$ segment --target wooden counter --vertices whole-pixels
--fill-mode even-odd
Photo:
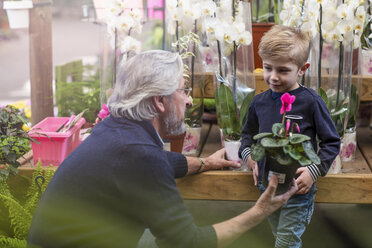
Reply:
[[[343,174],[328,175],[324,177],[319,178],[317,184],[318,191],[315,201],[321,203],[372,203],[372,174],[371,170],[372,158],[372,130],[368,128],[358,128],[358,147],[361,148],[357,150],[355,161],[343,163]],[[218,171],[209,171],[203,173],[182,178],[177,180],[177,186],[182,195],[185,199],[226,200],[244,200],[253,201],[257,200],[259,193],[258,189],[253,184],[252,172]],[[216,135],[219,127],[215,125],[212,129],[211,133],[201,157],[207,156],[221,147],[219,139]]]
[[[365,128],[358,128],[357,132],[358,136],[358,148],[355,161],[351,162],[343,163],[343,174],[329,175],[319,178],[317,184],[318,191],[315,201],[321,203],[355,203],[372,204],[372,174],[371,170],[372,160],[372,130],[367,127]],[[189,176],[176,180],[178,188],[185,199],[222,200],[233,200],[256,201],[260,193],[253,184],[252,172],[243,172],[224,170],[222,171],[210,171],[195,175]],[[210,135],[207,138],[207,142],[200,157],[206,157],[221,147],[219,135],[219,129],[217,125],[213,125]],[[24,161],[24,165],[19,168],[19,174],[24,175],[31,176],[34,169],[33,165]],[[29,159],[33,157],[31,152],[26,157]],[[206,124],[203,128],[204,136],[207,128]]]

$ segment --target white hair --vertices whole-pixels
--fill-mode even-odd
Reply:
[[[158,113],[153,101],[153,96],[169,96],[178,88],[179,82],[183,74],[183,63],[179,54],[160,50],[151,50],[139,54],[127,60],[119,66],[119,75],[112,95],[108,101],[108,107],[111,115],[115,117],[125,117],[129,119],[140,121],[153,119]]]

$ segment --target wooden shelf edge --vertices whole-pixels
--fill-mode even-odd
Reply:
[[[184,199],[213,200],[255,201],[259,196],[259,192],[253,183],[252,172],[215,171],[210,171],[196,175],[190,176],[176,180],[178,189]],[[319,203],[347,203],[368,204],[372,203],[372,174],[337,174],[335,175],[329,175],[318,179],[317,186],[318,191],[315,201]]]

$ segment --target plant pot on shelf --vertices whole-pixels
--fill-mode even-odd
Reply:
[[[278,179],[278,184],[276,192],[276,194],[281,194],[287,192],[290,188],[294,177],[295,177],[297,169],[301,166],[298,162],[288,165],[283,165],[281,164],[277,161],[269,156],[265,156],[264,165],[263,184],[266,188],[268,186],[268,182],[270,179],[272,175],[276,175]]]
[[[185,155],[193,155],[197,154],[200,141],[201,131],[201,127],[188,127],[187,126],[183,144],[182,153]]]
[[[29,9],[33,8],[33,4],[31,0],[24,0],[22,1],[4,1],[3,3],[3,7],[7,12],[8,19],[10,28],[14,29],[21,28],[28,28],[29,24]]]
[[[230,167],[231,170],[238,171],[249,171],[248,167],[242,161],[239,157],[238,152],[241,145],[241,141],[240,140],[236,141],[228,140],[224,140],[224,146],[226,150],[226,156],[227,160],[234,161],[241,163],[241,167],[239,168]]]
[[[186,134],[186,132],[182,133],[184,134],[176,135],[170,135],[166,136],[164,140],[166,140],[170,142],[170,149],[172,152],[176,152],[181,153],[183,148],[184,139]]]
[[[340,155],[337,155],[337,156],[333,162],[330,168],[327,173],[328,174],[338,174],[342,173],[342,165],[340,157]]]

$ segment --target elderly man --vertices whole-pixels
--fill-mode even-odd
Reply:
[[[149,228],[156,238],[156,242],[159,247],[221,247],[235,239],[241,234],[257,224],[279,207],[297,190],[295,184],[289,193],[278,196],[274,195],[277,183],[276,177],[271,181],[268,189],[251,209],[234,218],[212,226],[198,227],[194,224],[192,216],[187,211],[180,194],[176,187],[175,178],[211,169],[217,169],[227,166],[238,166],[233,162],[224,160],[224,149],[204,159],[186,158],[182,154],[164,151],[162,137],[168,134],[179,134],[184,132],[184,112],[189,99],[185,93],[183,75],[183,64],[179,55],[164,51],[147,51],[133,57],[121,65],[118,81],[108,104],[110,116],[96,126],[91,134],[60,166],[45,192],[37,208],[31,226],[28,240],[29,244],[39,247],[135,247],[145,228]]]

